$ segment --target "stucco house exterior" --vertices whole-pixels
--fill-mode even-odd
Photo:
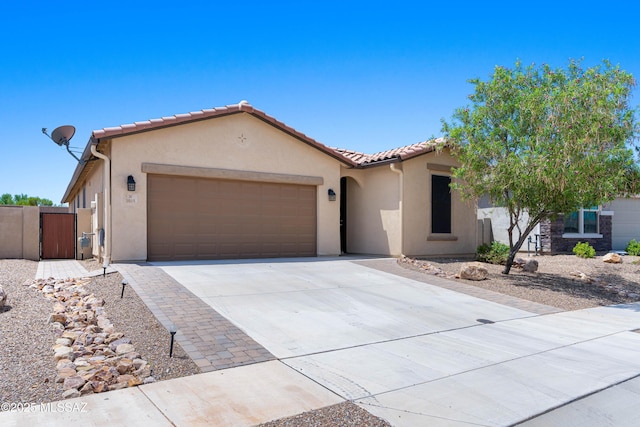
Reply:
[[[70,210],[78,215],[78,238],[84,232],[90,243],[78,246],[78,257],[93,255],[108,262],[117,261],[220,259],[339,255],[345,253],[398,256],[402,254],[416,256],[474,254],[476,247],[476,204],[462,201],[458,194],[449,190],[451,167],[457,165],[446,148],[437,151],[437,141],[423,142],[371,155],[325,146],[243,101],[237,104],[93,131],[63,198]]]

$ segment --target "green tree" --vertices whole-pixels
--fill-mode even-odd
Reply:
[[[53,202],[49,199],[29,196],[25,194],[20,194],[13,196],[9,193],[5,193],[0,196],[0,205],[12,205],[41,206],[54,206]]]
[[[571,60],[567,68],[554,69],[548,65],[524,67],[518,60],[513,68],[497,66],[487,82],[472,78],[469,82],[475,86],[470,107],[456,109],[449,124],[443,120],[443,132],[461,166],[454,169],[453,175],[460,180],[454,185],[467,199],[487,195],[495,206],[505,207],[509,214],[509,255],[504,271],[508,275],[514,258],[528,235],[541,220],[574,211],[582,206],[594,206],[637,190],[638,171],[632,148],[639,130],[633,110],[628,102],[635,83],[632,75],[606,61],[595,67],[583,69],[580,61]],[[525,212],[529,220],[524,221]]]
[[[12,205],[14,204],[13,197],[11,194],[7,193],[0,195],[0,205]]]

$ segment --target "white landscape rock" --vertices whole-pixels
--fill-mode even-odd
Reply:
[[[135,350],[134,346],[131,344],[121,344],[117,346],[116,350],[116,354],[119,355],[123,355],[134,352]]]
[[[67,390],[62,394],[63,399],[73,398],[80,397],[81,395],[81,393],[76,389],[72,388]]]
[[[53,279],[38,279],[29,286],[42,292],[45,297],[53,300],[53,312],[48,319],[56,337],[53,349],[57,372],[56,383],[62,383],[64,388],[63,399],[89,394],[98,393],[154,382],[149,364],[136,352],[130,340],[121,333],[113,330],[114,326],[106,316],[103,309],[104,301],[89,293],[82,285],[87,282],[73,280],[57,281]]]
[[[55,347],[54,360],[58,361],[62,359],[68,359],[72,361],[75,359],[75,356],[73,348],[65,346],[61,346],[56,348]]]
[[[83,386],[86,382],[86,380],[81,377],[77,375],[76,375],[65,378],[63,382],[63,387],[65,390],[72,389],[76,389],[76,390]]]
[[[513,262],[513,267],[522,269],[523,272],[532,272],[532,273],[537,271],[539,265],[537,260],[532,259],[516,258]]]
[[[623,262],[622,258],[619,254],[615,253],[609,253],[603,256],[603,262],[608,263],[614,263],[618,264]]]
[[[466,263],[462,265],[460,272],[460,278],[468,280],[477,281],[485,280],[488,276],[488,270],[481,263],[475,262],[473,263]]]
[[[530,272],[532,273],[537,272],[539,266],[538,261],[533,259],[530,259],[526,261],[527,262],[523,265],[522,270],[525,272]]]

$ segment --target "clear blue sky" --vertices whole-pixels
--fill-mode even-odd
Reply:
[[[343,1],[187,1],[106,1],[5,1],[0,8],[0,34],[2,38],[0,77],[1,157],[0,192],[45,197],[59,203],[74,170],[75,160],[40,133],[68,123],[78,128],[71,145],[83,149],[94,129],[231,104],[244,100],[324,144],[371,153],[421,141],[440,134],[440,118],[449,118],[456,107],[465,106],[472,87],[466,80],[475,77],[486,79],[496,65],[512,65],[516,60],[565,66],[570,58],[584,58],[584,65],[594,65],[606,58],[640,78],[640,6],[634,1],[595,3],[556,1],[520,2],[415,2]],[[640,91],[636,88],[632,104],[637,105]]]

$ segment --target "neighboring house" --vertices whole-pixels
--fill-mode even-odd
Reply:
[[[488,197],[481,197],[478,202],[478,214],[479,226],[489,228],[483,233],[479,233],[485,237],[479,243],[489,243],[492,241],[497,241],[509,245],[508,229],[510,225],[510,220],[507,208],[492,206]],[[536,241],[540,246],[540,225],[538,224],[528,236],[520,251],[529,251],[535,253],[535,249]],[[528,216],[525,212],[519,224],[523,231],[528,221]],[[516,229],[513,234],[514,240],[518,240],[517,231]],[[491,221],[482,221],[487,219]]]
[[[476,246],[476,205],[463,202],[458,194],[449,190],[451,167],[457,164],[446,149],[436,150],[437,141],[424,142],[371,155],[325,146],[244,102],[238,104],[98,130],[93,132],[63,198],[78,215],[78,236],[85,232],[92,240],[91,248],[84,250],[108,261],[219,259],[338,255],[342,253],[424,256],[474,253]]]
[[[569,253],[578,242],[587,242],[599,252],[606,252],[616,248],[613,243],[613,237],[618,229],[618,240],[624,240],[627,232],[622,229],[629,229],[629,224],[625,227],[615,221],[614,210],[617,202],[625,199],[618,199],[610,204],[582,209],[567,215],[560,215],[553,220],[545,220],[539,223],[529,236],[531,244],[526,240],[520,250],[526,252],[529,248],[534,252],[536,239],[538,239],[541,251],[548,254]],[[506,208],[490,206],[487,200],[481,199],[478,205],[478,219],[490,218],[493,240],[508,244],[508,238],[507,229],[509,225],[509,218]],[[525,213],[520,224],[523,229],[528,219]]]
[[[554,220],[548,220],[540,222],[540,232],[543,250],[548,253],[570,253],[576,244],[580,242],[588,242],[597,252],[607,252],[612,250],[612,224],[613,212],[604,205],[581,209],[568,215],[560,215]]]
[[[612,250],[625,250],[630,240],[634,239],[640,242],[640,195],[628,198],[617,198],[608,205],[608,209],[616,213],[612,218]]]

